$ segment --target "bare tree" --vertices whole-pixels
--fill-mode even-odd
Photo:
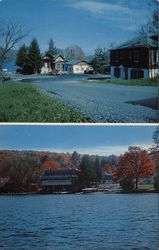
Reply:
[[[21,25],[20,24],[16,24],[12,22],[5,22],[1,21],[0,26],[0,83],[2,83],[3,77],[3,67],[5,63],[10,61],[12,58],[11,53],[12,51],[19,42],[25,37],[27,33],[24,33]]]
[[[5,176],[9,177],[10,181],[14,186],[17,192],[21,192],[28,191],[29,189],[29,185],[33,182],[37,182],[37,181],[40,177],[43,171],[42,166],[39,159],[36,157],[31,156],[28,154],[24,154],[18,155],[18,154],[13,157],[7,158],[2,161],[0,165],[0,175],[4,177]]]

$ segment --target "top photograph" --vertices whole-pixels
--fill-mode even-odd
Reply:
[[[0,123],[100,123],[104,124],[115,123],[145,123],[150,124],[158,123],[159,119],[158,105],[159,81],[159,1],[153,0],[76,0],[0,0]]]

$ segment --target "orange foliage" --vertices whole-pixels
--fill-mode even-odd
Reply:
[[[67,170],[71,170],[72,169],[70,165],[68,165],[64,168]]]
[[[105,164],[104,167],[104,171],[110,174],[111,172],[112,174],[112,170],[110,164]]]
[[[155,166],[154,161],[151,160],[146,150],[141,150],[143,149],[139,148],[132,147],[131,149],[119,158],[119,167],[117,170],[115,174],[116,178],[119,180],[124,177],[131,177],[135,179],[137,184],[141,178],[150,178],[154,174],[154,170]]]
[[[55,170],[60,170],[61,169],[61,165],[57,162],[53,160],[49,160],[44,163],[44,167],[48,170],[52,169]]]

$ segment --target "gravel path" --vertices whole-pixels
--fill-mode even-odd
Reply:
[[[111,84],[106,84],[89,82],[86,80],[86,76],[73,77],[67,76],[59,76],[45,79],[43,78],[35,79],[30,80],[37,88],[43,91],[50,96],[53,96],[61,100],[82,113],[87,114],[90,116],[93,122],[110,122],[133,123],[144,123],[157,122],[158,112],[150,107],[146,107],[142,105],[134,105],[129,102],[139,101],[146,99],[156,98],[158,94],[158,90],[157,87],[149,87],[127,86]]]

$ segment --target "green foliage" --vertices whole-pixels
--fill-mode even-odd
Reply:
[[[55,99],[48,97],[41,93],[32,86],[27,84],[19,84],[11,83],[0,86],[0,121],[3,122],[90,122],[90,118],[88,116],[79,114],[80,113],[75,112],[70,108],[63,104],[59,101]]]
[[[21,46],[18,51],[16,57],[16,65],[21,67],[23,71],[25,65],[29,64],[28,63],[28,48],[25,44]]]
[[[115,84],[127,86],[148,86],[153,87],[151,86],[157,87],[158,85],[157,79],[148,79],[132,80],[115,80],[107,79],[109,80],[102,79],[104,80],[94,80],[93,82],[97,83],[108,84]]]
[[[39,72],[42,65],[42,57],[41,55],[39,46],[37,40],[34,38],[31,43],[29,47],[28,58],[28,62],[30,66],[34,69],[34,73],[35,73]]]
[[[109,62],[109,54],[106,50],[104,47],[104,49],[100,48],[97,48],[95,51],[95,56],[91,62],[91,64],[95,71],[99,73],[105,73],[106,67],[106,66]]]
[[[100,158],[96,157],[94,165],[96,174],[96,178],[99,182],[101,180],[102,174],[101,166],[99,160],[99,159]]]
[[[53,60],[57,52],[57,50],[53,41],[51,37],[49,44],[49,46],[48,50],[47,50],[45,55],[47,56],[52,60]]]
[[[92,183],[90,182],[97,182],[101,180],[102,171],[101,170],[101,166],[97,157],[96,158],[95,162],[91,161],[89,156],[88,155],[84,155],[80,164],[81,176],[81,184],[84,186],[88,186]]]

